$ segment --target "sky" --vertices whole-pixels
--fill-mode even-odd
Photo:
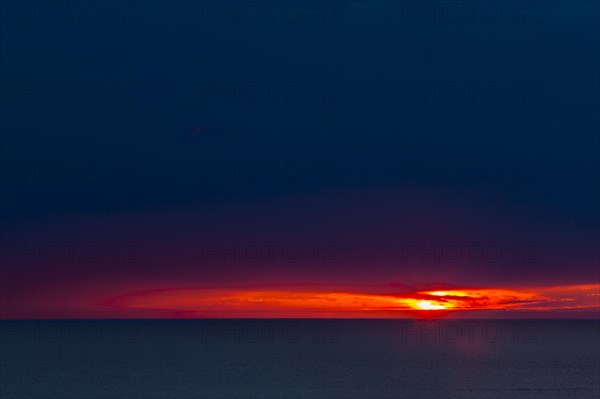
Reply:
[[[152,2],[88,3],[4,2],[0,13],[0,125],[0,319],[107,318],[336,317],[598,318],[600,309],[599,76],[600,4],[590,1],[489,2],[383,1],[282,2],[273,8],[270,2]]]

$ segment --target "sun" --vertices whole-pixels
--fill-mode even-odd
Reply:
[[[419,309],[426,310],[437,310],[446,309],[446,308],[443,304],[439,302],[435,302],[435,303],[429,300],[422,300],[417,302],[416,301],[416,305]]]

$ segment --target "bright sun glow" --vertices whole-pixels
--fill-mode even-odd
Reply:
[[[438,302],[434,303],[432,301],[426,300],[421,300],[416,303],[417,307],[424,310],[436,310],[445,309],[444,305]]]
[[[424,292],[427,294],[435,296],[456,296],[461,297],[468,296],[469,294],[465,292],[461,291],[435,291],[431,292]]]

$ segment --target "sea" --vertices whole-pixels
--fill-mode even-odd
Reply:
[[[174,398],[236,398],[362,398],[380,399],[423,398],[528,398],[600,398],[600,320],[578,320],[322,319],[162,319],[156,320],[88,320],[0,321],[0,399]]]

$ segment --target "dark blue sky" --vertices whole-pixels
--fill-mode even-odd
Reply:
[[[461,2],[453,9],[448,2],[372,1],[319,2],[284,2],[269,12],[267,2],[225,2],[99,2],[89,8],[62,2],[56,9],[43,2],[2,4],[0,35],[2,204],[3,294],[14,308],[30,309],[19,300],[27,290],[71,292],[72,287],[89,284],[103,298],[135,286],[168,287],[180,284],[287,283],[295,281],[386,284],[391,282],[481,285],[591,284],[598,281],[599,169],[599,2],[591,1],[477,2],[473,9]],[[336,244],[336,261],[324,264],[304,261],[283,267],[269,262],[204,262],[198,248],[208,241],[224,246],[252,240]],[[401,256],[406,242],[432,245],[456,242],[490,242],[506,250],[499,262],[431,261],[409,264]],[[82,266],[82,259],[49,258],[43,251],[52,241],[64,250],[68,242],[93,243],[112,253],[116,241],[134,243],[136,260],[125,267],[107,256]],[[538,262],[509,262],[506,247],[534,245]]]

